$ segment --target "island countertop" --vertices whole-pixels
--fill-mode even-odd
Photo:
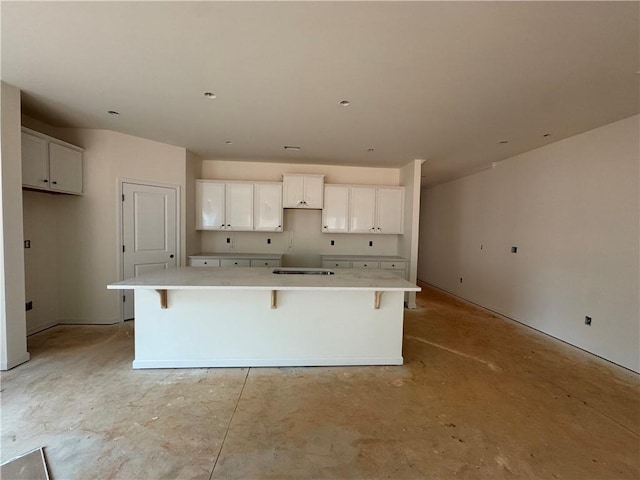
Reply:
[[[387,271],[366,269],[332,269],[333,275],[274,274],[273,271],[279,269],[270,267],[222,267],[214,268],[180,267],[147,274],[108,285],[108,289],[134,289],[195,290],[343,290],[360,291],[421,291],[419,287]]]

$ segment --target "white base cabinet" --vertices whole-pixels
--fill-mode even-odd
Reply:
[[[266,254],[244,253],[204,253],[196,255],[189,256],[189,266],[196,267],[280,267],[282,263],[282,254]]]
[[[81,195],[83,191],[83,149],[29,129],[22,127],[22,182],[24,187],[52,192]]]
[[[350,255],[321,255],[322,267],[331,269],[340,268],[378,269],[390,271],[402,278],[407,280],[408,274],[408,261],[405,257],[387,256],[372,256]]]

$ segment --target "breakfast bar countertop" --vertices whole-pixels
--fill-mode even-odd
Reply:
[[[357,269],[333,269],[331,275],[319,275],[289,274],[283,275],[273,274],[274,270],[287,270],[287,268],[255,267],[222,267],[214,268],[181,267],[150,273],[108,285],[109,289],[211,290],[340,290],[363,291],[421,291],[419,287],[385,270]],[[328,269],[303,269],[295,268],[289,270],[316,270],[320,271]]]

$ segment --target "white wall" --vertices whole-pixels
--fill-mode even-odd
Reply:
[[[0,369],[7,370],[29,360],[26,342],[25,290],[23,238],[21,174],[21,136],[20,125],[21,121],[20,90],[0,81],[0,222],[2,229],[0,240]]]
[[[196,225],[195,202],[195,180],[202,177],[202,159],[188,150],[186,153],[186,173],[185,204],[184,202],[186,212],[185,217],[185,248],[186,256],[199,253],[201,249],[201,233],[195,229]],[[188,264],[187,258],[183,258],[183,266]]]
[[[519,321],[630,369],[640,372],[640,271],[640,205],[640,133],[639,116],[634,116],[520,155],[496,164],[495,168],[427,189],[423,193],[418,277],[422,280]],[[591,327],[584,325],[585,316],[593,317]],[[512,246],[518,246],[517,254],[509,253]]]
[[[400,171],[400,178],[401,184],[405,186],[405,210],[403,231],[404,233],[400,238],[398,254],[409,259],[409,273],[408,280],[416,284],[417,276],[419,233],[420,193],[421,171],[421,166],[424,160],[414,160],[403,167]],[[405,295],[405,300],[409,308],[416,308],[416,292],[407,292]]]
[[[317,267],[321,265],[320,256],[324,254],[398,255],[398,235],[374,235],[332,234],[322,233],[321,210],[284,209],[284,233],[252,233],[201,232],[201,252],[228,252],[283,253],[285,266],[300,266]],[[316,173],[325,175],[325,183],[346,184],[400,185],[399,169],[389,168],[346,167],[342,166],[281,163],[243,162],[219,160],[204,160],[202,166],[202,178],[232,180],[282,181],[282,173]],[[330,245],[331,240],[335,240],[335,245]],[[373,241],[373,246],[369,247],[369,241]],[[267,244],[267,239],[271,239],[271,244]],[[230,237],[231,243],[225,241]]]

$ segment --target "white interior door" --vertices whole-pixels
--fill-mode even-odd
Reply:
[[[142,274],[177,266],[177,189],[169,187],[163,187],[130,183],[122,183],[122,215],[123,279],[131,278]],[[123,311],[124,320],[134,318],[133,290],[124,290],[123,297],[124,304]]]

